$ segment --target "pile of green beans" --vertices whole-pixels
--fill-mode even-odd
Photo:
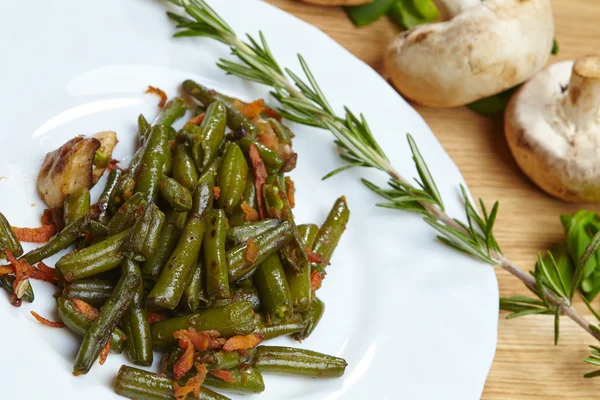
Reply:
[[[182,84],[184,92],[199,101],[205,115],[200,125],[187,124],[177,132],[171,125],[185,114],[186,104],[181,97],[170,101],[151,124],[143,115],[138,118],[139,147],[127,169],[110,171],[105,189],[96,203],[91,204],[89,191],[82,190],[69,194],[64,203],[64,228],[45,245],[22,256],[29,263],[38,262],[76,243],[78,248],[60,258],[55,266],[61,280],[57,304],[61,322],[83,338],[72,369],[75,375],[86,374],[107,347],[113,352],[125,352],[134,364],[147,367],[153,364],[153,350],[164,351],[160,375],[125,366],[119,371],[115,385],[117,393],[135,399],[174,399],[174,384],[184,385],[195,369],[176,382],[173,367],[183,353],[174,334],[179,330],[216,331],[221,339],[254,333],[264,340],[286,335],[298,340],[306,339],[315,329],[324,312],[324,303],[317,298],[311,282],[314,274],[323,275],[348,221],[349,211],[344,197],[338,198],[323,225],[296,224],[288,198],[282,158],[273,150],[260,142],[261,129],[236,108],[237,101],[191,81]],[[302,349],[261,345],[246,351],[227,351],[216,348],[194,352],[194,365],[227,373],[229,380],[208,373],[201,389],[200,399],[228,399],[211,390],[247,394],[265,391],[262,372],[315,377],[336,377],[342,375],[347,364],[343,359]],[[21,256],[22,250],[4,216],[0,214],[0,247]],[[263,115],[281,144],[290,145],[293,134],[278,121]],[[265,182],[256,182],[250,150],[254,145],[268,173]],[[162,320],[150,322],[150,313],[159,313]],[[12,289],[9,275],[0,284]],[[321,265],[314,264],[314,253],[320,255]],[[25,300],[34,300],[32,292],[24,295]],[[248,208],[256,210],[253,218]]]

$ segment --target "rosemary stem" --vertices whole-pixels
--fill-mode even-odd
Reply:
[[[562,314],[567,316],[593,337],[597,340],[600,340],[600,335],[590,328],[590,324],[585,317],[580,314],[572,305],[561,298],[556,296],[544,288],[544,293],[547,300],[554,306],[560,307]],[[497,262],[498,267],[499,266],[520,280],[530,289],[536,293],[537,287],[534,277],[524,271],[514,264],[504,256],[496,251],[492,251],[489,256]],[[436,205],[426,202],[420,202],[430,215],[434,216],[439,221],[466,234],[470,234],[467,231]],[[395,169],[391,168],[386,171],[391,178],[403,182],[407,182]]]

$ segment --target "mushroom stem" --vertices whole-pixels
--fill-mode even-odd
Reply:
[[[457,15],[474,7],[481,4],[481,0],[434,0],[435,4],[440,9],[444,20],[451,19]]]
[[[589,131],[600,123],[600,57],[596,56],[586,56],[576,60],[573,67],[567,94],[564,98],[562,102],[566,116],[575,126],[575,132],[584,131]]]

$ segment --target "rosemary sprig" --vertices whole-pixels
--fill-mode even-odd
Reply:
[[[246,42],[239,38],[234,31],[204,0],[168,0],[184,8],[186,16],[168,13],[169,17],[175,21],[179,30],[174,36],[202,36],[212,38],[229,46],[237,61],[220,59],[217,65],[227,73],[272,87],[271,95],[280,103],[280,114],[291,121],[328,130],[334,135],[341,157],[348,164],[326,175],[324,179],[351,168],[362,167],[374,168],[388,174],[388,187],[384,188],[366,180],[362,181],[368,188],[386,200],[377,206],[416,212],[422,215],[424,220],[438,232],[440,241],[487,263],[500,266],[521,280],[536,298],[520,296],[500,299],[501,308],[514,312],[508,318],[534,314],[544,314],[555,315],[555,344],[559,337],[560,316],[565,314],[596,339],[600,341],[600,327],[591,324],[571,306],[573,296],[578,287],[587,259],[580,263],[570,288],[560,277],[556,263],[551,254],[546,261],[540,255],[533,274],[526,273],[504,257],[493,235],[493,229],[499,207],[497,201],[488,213],[483,201],[479,200],[480,214],[470,200],[465,189],[461,187],[465,208],[466,222],[450,217],[445,211],[443,201],[431,174],[411,134],[407,138],[418,174],[414,184],[403,177],[394,169],[385,153],[374,138],[364,116],[355,114],[346,107],[343,116],[338,116],[330,105],[303,57],[298,55],[305,79],[288,69],[280,66],[273,55],[263,34],[259,33],[258,40],[248,34]],[[594,348],[592,356],[584,361],[600,366],[600,348]],[[588,246],[588,257],[600,246],[600,236]],[[600,372],[594,372],[589,376],[600,376]],[[600,322],[600,315],[594,313]]]

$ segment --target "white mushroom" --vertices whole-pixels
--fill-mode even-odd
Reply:
[[[390,45],[385,57],[386,71],[395,87],[406,97],[420,104],[435,107],[451,107],[464,105],[501,92],[522,83],[541,70],[549,58],[553,42],[554,30],[550,0],[487,0],[475,5],[472,0],[440,0],[445,4],[449,14],[460,13],[448,21],[418,26],[399,35]]]
[[[600,56],[587,56],[577,60],[557,63],[544,70],[524,85],[511,99],[505,114],[505,133],[512,152],[520,168],[541,188],[552,195],[571,202],[600,202]]]
[[[440,11],[441,15],[446,19],[450,19],[457,15],[474,7],[481,4],[482,0],[433,0]]]
[[[92,170],[93,162],[96,150],[100,147],[100,140],[93,138],[88,138],[79,136],[72,139],[56,150],[47,154],[42,164],[37,180],[37,188],[42,198],[50,208],[62,207],[65,197],[76,190],[83,188],[91,188],[93,184]]]

